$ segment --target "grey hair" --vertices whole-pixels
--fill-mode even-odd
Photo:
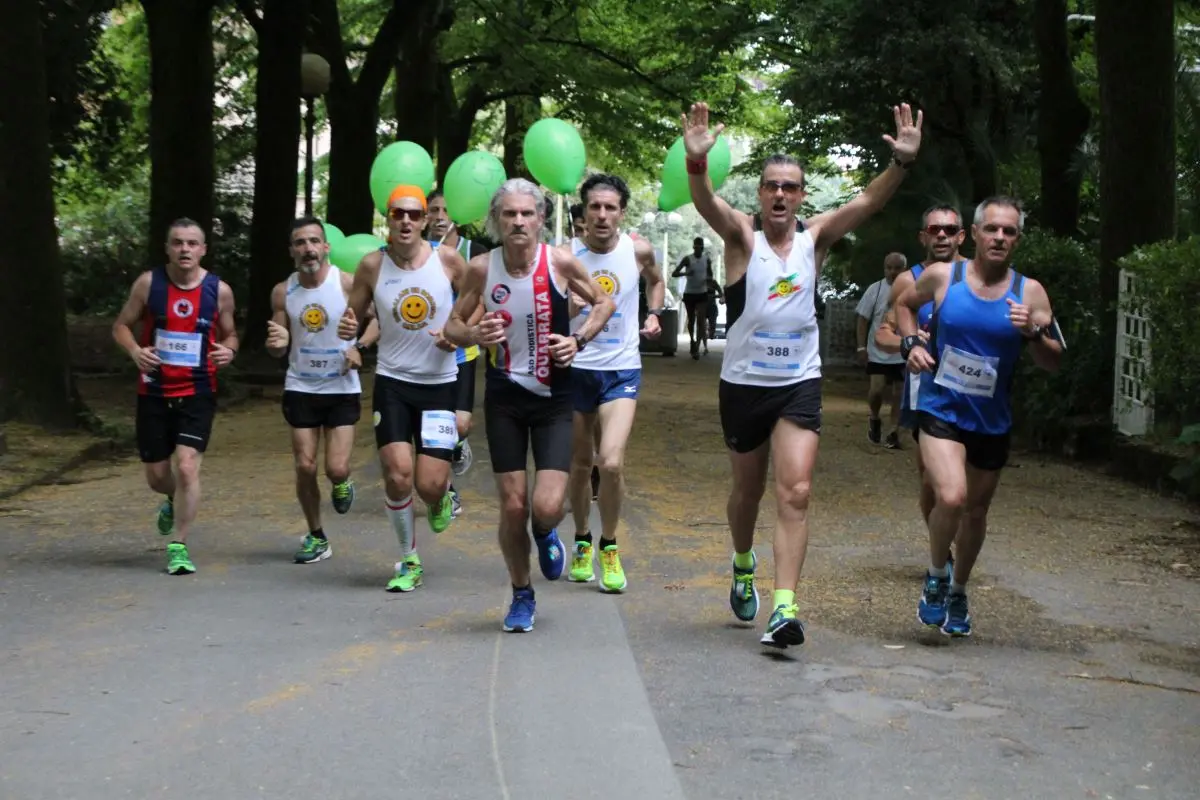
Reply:
[[[889,264],[898,264],[899,268],[903,270],[907,265],[907,259],[904,253],[896,252],[891,252],[886,255],[884,260],[885,266]]]
[[[985,212],[987,208],[994,205],[1008,207],[1012,208],[1018,211],[1019,217],[1017,229],[1019,233],[1023,231],[1025,219],[1025,213],[1021,205],[1020,201],[1012,197],[1003,195],[996,195],[984,199],[976,208],[974,215],[973,221],[975,225],[982,225]]]
[[[517,177],[506,180],[493,194],[486,223],[486,229],[489,237],[496,241],[501,241],[500,228],[500,208],[504,197],[511,195],[526,195],[533,198],[539,214],[544,214],[545,195],[538,186],[526,179]]]
[[[765,174],[765,172],[769,167],[776,166],[793,166],[799,168],[802,174],[801,183],[801,187],[805,189],[806,183],[806,174],[802,164],[794,157],[788,154],[777,152],[767,157],[762,164],[761,174]]]

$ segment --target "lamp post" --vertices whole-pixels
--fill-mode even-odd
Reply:
[[[306,105],[305,122],[306,151],[305,158],[305,216],[312,216],[313,194],[313,140],[315,121],[314,101],[316,97],[324,95],[330,84],[330,67],[325,59],[314,53],[304,53],[301,62],[301,93]]]
[[[669,240],[669,231],[678,229],[682,222],[682,216],[674,211],[664,214],[652,212],[647,212],[643,217],[642,222],[645,227],[659,226],[663,232],[662,259],[662,268],[665,276],[669,274],[670,266],[668,250]],[[666,287],[670,288],[671,284],[668,282]],[[674,296],[679,292],[670,292]]]

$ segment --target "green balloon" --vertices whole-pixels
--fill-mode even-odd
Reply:
[[[680,195],[678,187],[667,185],[665,182],[658,196],[658,207],[660,211],[667,212],[674,211],[692,201],[689,194]]]
[[[443,188],[447,214],[458,225],[468,225],[479,221],[487,215],[492,197],[507,177],[502,162],[492,154],[481,150],[472,150],[462,154],[450,165],[443,182]]]
[[[673,208],[690,203],[691,198],[686,167],[686,152],[682,137],[677,137],[669,149],[664,162],[662,177],[663,188],[661,197],[669,197],[672,201],[683,197]],[[731,164],[731,154],[728,140],[721,134],[707,155],[708,175],[715,191],[721,187],[729,175]]]
[[[555,118],[544,118],[533,124],[526,133],[523,144],[524,161],[531,175],[540,183],[554,192],[564,194],[573,192],[582,178],[586,167],[586,151],[582,140],[576,128],[568,123]]]
[[[331,243],[330,262],[343,271],[354,274],[362,258],[369,253],[387,246],[385,242],[372,234],[361,233],[350,235],[335,243]]]
[[[330,244],[331,248],[334,244],[343,240],[346,238],[345,234],[337,227],[327,222],[323,224],[326,241]]]
[[[410,141],[399,141],[391,144],[381,150],[374,159],[369,178],[371,195],[378,212],[386,217],[388,198],[397,185],[410,184],[420,187],[427,195],[432,189],[435,175],[433,162],[428,152],[422,146]]]

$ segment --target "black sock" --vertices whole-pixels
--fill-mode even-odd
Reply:
[[[607,546],[614,546],[617,544],[615,539],[606,539],[602,536],[599,542],[599,548],[602,552]]]
[[[536,520],[532,520],[532,529],[533,535],[537,540],[545,537],[553,530],[553,526],[549,527],[543,525],[535,519]]]
[[[534,594],[531,584],[527,584],[525,587],[519,587],[513,584],[513,589],[514,595],[519,591],[528,591],[531,595]]]
[[[456,491],[454,486],[451,482],[448,487],[448,493],[453,493]]]
[[[318,529],[311,531],[311,535],[316,538],[324,540],[326,539],[326,535],[324,533],[322,528],[318,528]]]
[[[575,542],[585,542],[591,544],[593,540],[590,531],[589,531],[581,535],[577,533],[575,537]]]

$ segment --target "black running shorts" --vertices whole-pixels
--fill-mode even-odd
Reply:
[[[393,443],[411,443],[416,454],[431,456],[448,462],[452,461],[454,446],[457,441],[457,427],[453,424],[456,382],[428,385],[399,380],[376,374],[373,397],[373,419],[376,443],[379,449]]]
[[[286,390],[282,397],[282,413],[288,425],[293,428],[301,429],[324,428],[328,429],[356,425],[361,415],[361,398],[359,393],[320,394]]]
[[[1002,469],[1006,464],[1009,456],[1011,435],[1007,433],[995,435],[968,431],[946,422],[922,410],[918,415],[918,428],[924,434],[935,438],[952,440],[963,445],[966,450],[966,463],[979,470],[994,471]]]
[[[572,453],[573,409],[570,393],[549,397],[538,396],[514,384],[502,385],[498,381],[488,380],[485,390],[484,407],[486,435],[494,473],[525,471],[527,467],[527,452],[531,445],[535,471],[550,470],[569,472]]]
[[[785,386],[765,387],[732,383],[722,380],[719,385],[719,408],[723,435],[727,447],[739,453],[751,452],[769,440],[777,422],[781,419],[788,419],[804,429],[820,434],[822,413],[821,394],[821,377],[816,377]]]
[[[135,420],[136,438],[140,458],[143,463],[156,463],[168,460],[179,446],[186,446],[204,454],[210,437],[217,406],[216,397],[210,394],[167,398],[138,394]]]

